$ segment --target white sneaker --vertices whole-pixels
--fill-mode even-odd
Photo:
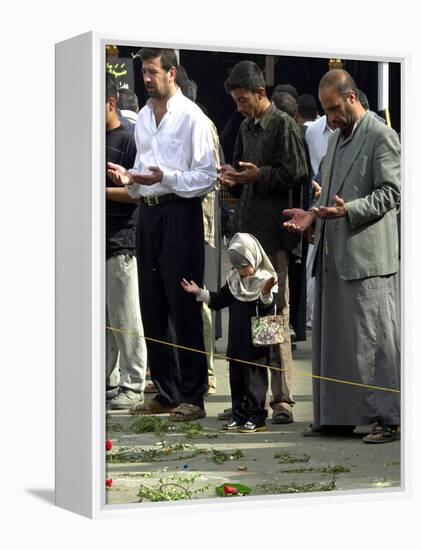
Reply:
[[[124,387],[120,387],[118,395],[109,401],[107,405],[107,409],[114,410],[120,410],[129,409],[134,406],[138,404],[143,402],[143,393],[134,391]]]

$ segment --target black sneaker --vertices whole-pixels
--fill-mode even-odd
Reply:
[[[222,430],[229,431],[237,431],[238,428],[243,426],[241,424],[233,420],[232,421],[222,426]]]
[[[247,421],[246,423],[241,426],[238,427],[236,431],[240,433],[249,433],[262,432],[267,431],[267,427],[265,424],[259,426],[254,423],[250,421]]]

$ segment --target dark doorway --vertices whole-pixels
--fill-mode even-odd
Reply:
[[[189,50],[180,50],[180,62],[185,68],[190,78],[196,81],[198,88],[197,102],[206,107],[209,115],[220,132],[236,108],[232,100],[225,90],[223,84],[233,66],[238,62],[245,59],[254,60],[263,70],[265,65],[265,56],[261,54],[255,54]],[[322,76],[329,68],[329,58],[288,56],[275,56],[274,77],[274,84],[289,83],[295,86],[299,94],[307,93],[311,94],[318,100],[318,84]],[[372,110],[377,110],[378,63],[373,61],[349,60],[343,60],[343,67],[352,75],[358,86],[363,90],[367,97]],[[399,134],[401,127],[401,70],[400,63],[389,63],[389,108],[392,126]],[[147,99],[141,76],[141,60],[134,58],[133,63],[134,91],[138,95],[140,106],[144,105]],[[131,59],[140,48],[131,46],[118,46],[118,58],[122,58],[126,61]],[[270,96],[273,86],[268,86],[268,95]],[[323,114],[319,103],[319,114]],[[378,113],[384,117],[383,112]]]

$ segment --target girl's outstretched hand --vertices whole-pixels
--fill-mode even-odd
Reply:
[[[181,282],[181,285],[184,291],[197,295],[200,293],[200,287],[193,281],[188,282],[187,280],[183,278]]]
[[[277,282],[274,277],[272,277],[268,279],[263,283],[261,291],[262,295],[264,295],[268,294],[273,287]]]

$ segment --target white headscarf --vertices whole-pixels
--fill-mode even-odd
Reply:
[[[235,265],[227,275],[227,281],[230,291],[236,299],[246,302],[257,300],[260,295],[261,288],[264,282],[271,277],[277,278],[276,273],[270,261],[259,242],[255,237],[247,233],[236,233],[231,240],[228,249],[228,255],[234,260],[237,265],[250,265],[256,270],[253,275],[246,277],[241,277]],[[276,284],[269,292],[277,292],[278,288]],[[238,264],[239,257],[243,258],[245,261]]]

